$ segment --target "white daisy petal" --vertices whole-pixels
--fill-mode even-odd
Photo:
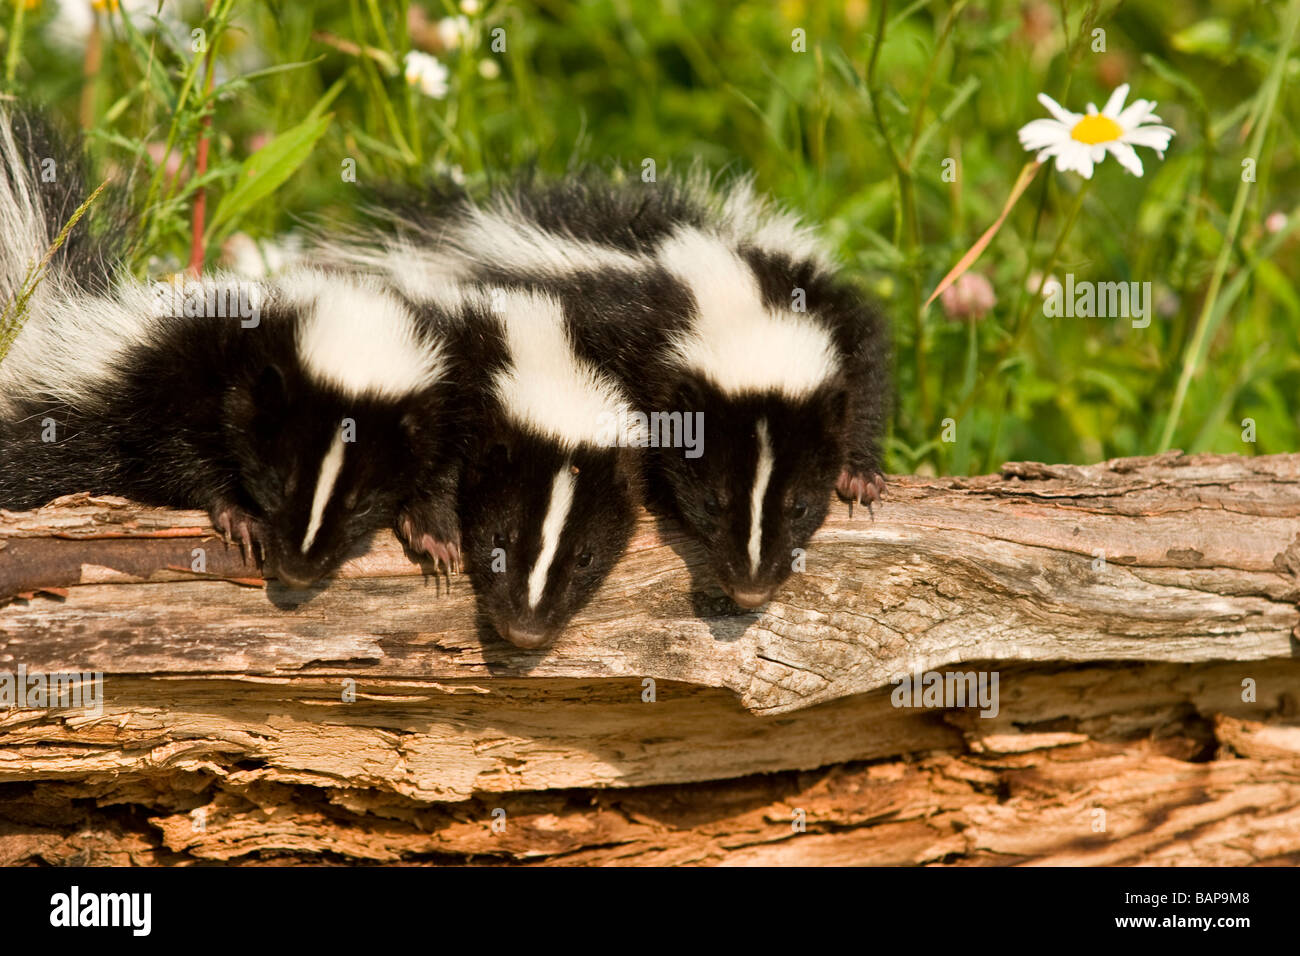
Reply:
[[[1071,171],[1079,172],[1084,178],[1091,178],[1094,165],[1090,155],[1090,149],[1087,145],[1071,140],[1062,146],[1057,155],[1057,169],[1062,172]]]
[[[1147,121],[1150,117],[1155,105],[1153,101],[1137,99],[1115,117],[1116,121],[1123,127],[1128,129]]]
[[[1019,130],[1018,137],[1023,147],[1028,150],[1040,149],[1069,136],[1069,130],[1062,124],[1055,120],[1049,119],[1039,119],[1030,122]]]
[[[1144,171],[1142,163],[1133,147],[1121,141],[1106,143],[1106,150],[1111,153],[1124,168],[1137,177],[1141,177]]]
[[[1045,164],[1051,162],[1055,157],[1058,170],[1063,170],[1061,157],[1062,149],[1059,145],[1054,145],[1039,152],[1035,157],[1036,162],[1040,164]]]
[[[1072,127],[1082,118],[1080,114],[1073,113],[1063,108],[1054,100],[1045,94],[1041,93],[1037,97],[1038,101],[1059,121],[1067,126]]]
[[[1054,150],[1047,150],[1038,157],[1040,161],[1048,160],[1055,158],[1056,169],[1060,172],[1068,172],[1074,170],[1074,164],[1071,157],[1072,153],[1064,149],[1058,149]]]
[[[1122,84],[1113,91],[1102,111],[1103,115],[1113,118],[1119,116],[1130,89],[1129,84]]]
[[[1130,145],[1148,147],[1162,154],[1168,147],[1171,139],[1176,132],[1168,127],[1160,126],[1145,126],[1126,131],[1119,141]]]

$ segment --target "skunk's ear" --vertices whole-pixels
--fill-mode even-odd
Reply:
[[[425,435],[428,425],[428,417],[425,410],[419,407],[414,407],[409,409],[401,416],[400,425],[403,434],[410,445],[418,446]]]
[[[274,441],[280,436],[290,403],[290,394],[288,382],[282,370],[274,364],[267,364],[247,388],[232,390],[226,404],[227,414],[237,427],[250,433],[256,440],[264,442]]]
[[[499,483],[502,475],[506,473],[514,459],[515,455],[513,444],[508,434],[499,429],[490,429],[470,437],[466,445],[466,456],[464,470],[467,483],[475,484],[481,482]]]
[[[820,399],[820,418],[834,433],[842,433],[846,425],[848,417],[849,389],[841,387],[835,387],[828,390]]]
[[[644,483],[643,470],[644,456],[631,449],[619,449],[616,455],[614,477],[618,486],[638,501],[644,497]]]
[[[702,386],[690,375],[682,377],[673,390],[672,408],[685,414],[691,414],[704,410],[705,400]]]
[[[289,405],[289,388],[285,375],[278,365],[270,363],[261,370],[253,386],[253,399],[259,418],[267,416],[281,417]]]
[[[498,435],[492,437],[488,446],[485,459],[489,467],[496,469],[507,467],[513,463],[515,456],[515,450],[511,441],[505,435]]]

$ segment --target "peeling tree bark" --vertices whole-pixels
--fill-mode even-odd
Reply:
[[[104,713],[0,709],[0,862],[158,862],[274,860],[572,862],[1149,862],[1230,863],[1300,859],[1300,664],[1295,661],[1300,562],[1300,456],[1236,457],[1170,455],[1083,467],[1009,463],[1000,475],[966,479],[897,478],[875,520],[838,504],[782,596],[760,613],[740,613],[707,578],[698,549],[673,523],[645,516],[627,557],[571,630],[547,653],[511,647],[480,628],[467,582],[411,564],[392,535],[382,534],[327,587],[296,592],[265,581],[213,535],[205,517],[83,497],[0,519],[0,670],[104,672]],[[1000,672],[999,713],[893,707],[890,682],[907,672],[958,669]],[[505,811],[505,832],[492,830],[495,809]]]

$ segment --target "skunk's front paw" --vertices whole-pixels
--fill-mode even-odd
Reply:
[[[437,563],[441,562],[450,573],[463,571],[460,541],[459,524],[453,509],[440,503],[428,501],[410,501],[398,513],[395,524],[396,533],[406,546],[417,555],[427,556]]]
[[[209,511],[214,528],[221,534],[228,546],[235,541],[239,542],[244,562],[253,563],[260,569],[263,565],[266,557],[266,531],[262,521],[244,508],[225,499],[219,499]]]
[[[876,471],[866,472],[845,466],[837,482],[836,491],[843,500],[865,504],[874,519],[873,503],[881,503],[887,490],[884,475]]]

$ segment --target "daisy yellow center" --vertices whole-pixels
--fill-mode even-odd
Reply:
[[[1123,135],[1123,129],[1119,124],[1109,117],[1100,114],[1086,115],[1071,129],[1070,135],[1074,140],[1091,145],[1117,140]]]

